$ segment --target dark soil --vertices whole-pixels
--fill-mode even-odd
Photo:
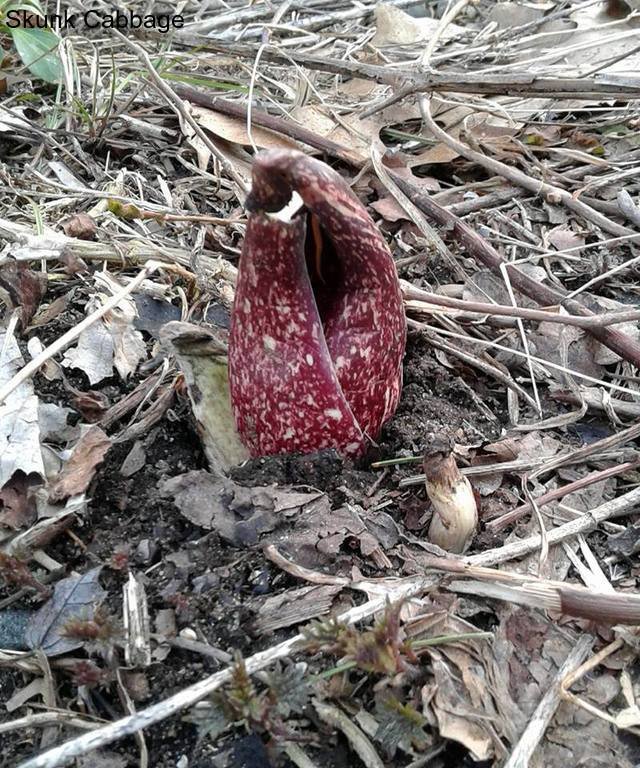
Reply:
[[[168,499],[161,498],[157,489],[162,480],[206,465],[186,399],[181,401],[143,439],[146,460],[143,467],[128,479],[119,470],[133,443],[115,443],[98,471],[86,516],[74,529],[73,536],[62,536],[47,550],[70,570],[81,573],[98,564],[106,564],[101,582],[108,591],[108,607],[115,617],[120,615],[127,565],[143,573],[152,622],[160,609],[174,608],[178,631],[189,628],[202,640],[221,650],[249,655],[286,637],[251,635],[252,611],[244,604],[257,595],[274,594],[294,584],[294,580],[267,561],[260,551],[240,550],[188,522]],[[458,442],[475,442],[495,438],[499,432],[499,420],[489,421],[475,407],[474,392],[499,414],[504,403],[466,369],[447,369],[436,360],[427,342],[412,333],[407,350],[404,393],[398,412],[385,428],[378,445],[358,465],[348,464],[331,452],[316,456],[281,456],[251,461],[233,471],[233,478],[242,485],[306,485],[325,491],[336,508],[349,499],[362,501],[380,475],[370,468],[371,460],[420,454],[427,432],[447,432]],[[215,748],[208,742],[198,743],[195,726],[176,718],[149,729],[146,733],[150,764],[156,768],[174,768],[185,754],[191,766],[220,765],[206,756],[220,749],[228,753],[234,735],[218,740]],[[141,707],[166,697],[221,668],[217,660],[175,648],[162,663],[153,663],[145,672],[148,689],[138,703]],[[39,732],[27,731],[2,736],[3,765],[12,766],[39,750]],[[123,714],[114,683],[88,694],[96,715],[108,718]],[[35,378],[38,392],[46,400],[70,405],[67,390],[40,377]],[[56,673],[62,683],[60,704],[73,708],[79,690],[66,673]],[[346,751],[332,749],[315,757],[325,765],[349,765]],[[0,685],[11,692],[23,685],[14,671],[0,671]],[[418,471],[416,464],[388,474],[380,487],[394,489],[400,476]],[[137,765],[136,746],[133,741],[117,743],[117,753],[129,756],[127,765]],[[98,388],[113,401],[117,399],[113,380]],[[402,525],[402,513],[392,506],[387,510]],[[80,374],[72,383],[80,389],[88,389]],[[131,382],[120,394],[130,390],[137,382]],[[19,607],[32,607],[31,599]],[[58,318],[62,326],[70,318]]]

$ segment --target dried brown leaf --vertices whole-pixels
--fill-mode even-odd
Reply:
[[[36,513],[35,500],[30,491],[30,485],[27,477],[22,471],[17,471],[9,481],[0,490],[0,526],[6,526],[16,530],[26,526],[34,521]]]
[[[256,544],[262,534],[273,530],[287,516],[294,514],[324,496],[321,492],[303,493],[290,489],[262,486],[247,488],[227,479],[202,470],[185,473],[165,481],[160,489],[162,495],[173,497],[176,505],[182,514],[193,523],[207,529],[217,531],[222,538],[239,546],[251,546]]]
[[[95,220],[85,212],[77,212],[62,222],[62,228],[67,236],[85,240],[93,240],[96,234],[97,228]]]
[[[71,620],[90,621],[94,615],[96,605],[105,598],[106,593],[99,583],[98,578],[102,567],[97,567],[84,574],[69,576],[56,584],[53,596],[34,615],[29,622],[26,633],[26,641],[29,648],[41,648],[47,656],[58,655],[80,647],[84,644],[82,639],[65,634],[65,628]]]
[[[76,445],[70,458],[52,485],[49,495],[50,502],[62,501],[70,496],[84,492],[88,487],[94,476],[98,466],[103,460],[111,444],[111,440],[99,426],[93,426],[84,433]]]
[[[235,117],[194,105],[189,105],[190,112],[200,126],[228,142],[244,146],[250,146],[251,142],[247,129],[246,119]],[[253,125],[251,132],[252,139],[258,147],[265,149],[302,149],[301,145],[292,139],[260,126]]]
[[[31,270],[25,263],[7,259],[0,268],[0,288],[6,292],[12,305],[20,308],[22,327],[27,327],[39,306],[41,301],[45,294],[47,285],[46,278],[42,275]]]

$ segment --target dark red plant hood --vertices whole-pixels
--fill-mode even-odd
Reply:
[[[309,453],[330,446],[351,457],[363,453],[369,439],[376,439],[383,423],[395,412],[400,393],[406,334],[406,322],[397,274],[388,247],[370,216],[339,174],[323,163],[296,151],[275,150],[259,155],[254,163],[252,190],[246,205],[250,212],[239,268],[229,344],[229,373],[232,404],[240,437],[254,456],[293,452]],[[288,203],[294,190],[304,201],[304,209],[289,223],[273,218],[268,212],[278,211]]]

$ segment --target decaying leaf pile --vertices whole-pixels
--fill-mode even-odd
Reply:
[[[301,766],[632,766],[640,760],[638,552],[640,548],[638,243],[640,239],[640,62],[637,2],[419,2],[187,3],[180,6],[186,24],[171,35],[62,30],[56,56],[57,88],[25,68],[0,29],[0,459],[0,762],[12,766]],[[332,452],[221,462],[215,422],[195,391],[206,344],[228,332],[253,154],[264,148],[296,148],[326,161],[348,181],[388,241],[401,278],[409,329],[402,398],[397,412],[364,458],[349,463]],[[478,529],[466,553],[448,554],[427,540],[432,514],[421,472],[424,452],[435,438],[447,441],[480,509]]]

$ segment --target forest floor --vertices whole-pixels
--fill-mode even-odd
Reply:
[[[632,766],[640,763],[639,597],[640,506],[638,282],[640,123],[636,12],[624,3],[347,2],[183,4],[184,26],[169,33],[95,30],[82,21],[60,33],[63,44],[29,71],[18,38],[0,28],[0,288],[0,757],[1,765],[169,768],[546,766]],[[179,320],[226,335],[247,217],[243,206],[256,150],[303,149],[341,173],[379,226],[398,268],[409,325],[400,406],[362,458],[352,462],[332,450],[249,459],[221,474],[213,468],[191,381],[162,328]],[[422,472],[422,453],[440,436],[452,441],[456,463],[473,486],[480,522],[464,554],[446,553],[427,539],[432,512]],[[176,16],[174,5],[131,3],[132,11]]]

